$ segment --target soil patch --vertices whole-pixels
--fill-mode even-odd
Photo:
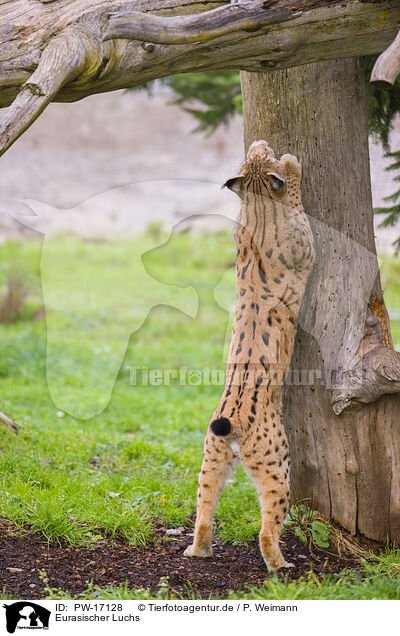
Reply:
[[[243,590],[249,586],[261,586],[269,574],[260,554],[257,539],[245,545],[228,544],[216,539],[214,544],[214,557],[206,559],[186,558],[182,555],[185,547],[191,543],[193,528],[183,528],[178,535],[167,535],[167,528],[161,524],[155,526],[156,537],[154,542],[144,547],[132,547],[121,539],[102,541],[94,547],[72,547],[65,541],[49,545],[41,533],[23,533],[9,522],[4,520],[0,524],[0,579],[2,594],[18,599],[38,599],[43,597],[45,584],[38,574],[45,570],[48,580],[47,585],[76,595],[84,591],[90,581],[101,588],[126,582],[132,588],[149,588],[156,593],[161,577],[168,577],[169,588],[177,595],[184,597],[218,598],[226,596],[228,590]],[[358,566],[358,561],[340,558],[312,546],[311,550],[288,530],[282,537],[282,550],[287,560],[293,563],[295,567],[279,572],[279,576],[294,580],[312,570],[318,577],[330,573],[338,573],[345,568]]]

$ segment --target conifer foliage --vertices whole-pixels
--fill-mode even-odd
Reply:
[[[193,115],[199,124],[195,130],[210,134],[222,123],[227,123],[231,116],[242,111],[242,102],[239,75],[238,71],[228,70],[226,71],[213,71],[197,73],[179,74],[168,78],[167,82],[177,96],[172,103],[179,104],[186,111]]]

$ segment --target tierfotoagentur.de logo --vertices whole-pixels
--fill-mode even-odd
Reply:
[[[12,634],[15,633],[16,629],[48,629],[51,611],[35,603],[28,601],[20,601],[10,604],[4,604],[6,619],[6,626],[7,632]]]

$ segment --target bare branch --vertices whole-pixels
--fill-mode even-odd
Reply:
[[[203,13],[186,16],[170,17],[165,17],[137,12],[130,12],[127,16],[126,9],[110,14],[108,26],[104,36],[104,40],[117,39],[129,39],[161,44],[185,44],[197,42],[205,42],[220,36],[239,31],[255,31],[266,25],[284,22],[300,15],[301,11],[296,13],[289,6],[293,2],[286,2],[286,6],[272,8],[263,0],[252,1],[220,7]]]
[[[12,429],[12,431],[18,434],[19,430],[17,424],[14,422],[3,413],[0,410],[0,419],[4,424]]]
[[[29,127],[50,101],[73,102],[93,94],[133,87],[155,79],[179,73],[227,69],[258,71],[286,68],[330,59],[371,54],[383,51],[395,37],[400,17],[400,0],[383,0],[379,3],[333,0],[326,5],[320,0],[255,0],[221,7],[212,11],[192,13],[200,9],[197,0],[172,0],[168,3],[168,19],[155,14],[166,9],[164,0],[67,0],[39,2],[28,0],[0,0],[0,107],[10,107],[0,121],[0,155]],[[110,24],[110,20],[137,17],[133,41],[118,34],[106,43],[102,39]],[[290,5],[301,7],[303,14],[291,14]],[[164,46],[150,41],[186,43]]]
[[[66,28],[61,34],[52,40],[42,54],[37,69],[23,85],[19,93],[0,121],[0,157],[25,130],[34,122],[65,84],[78,76],[84,69],[87,62],[88,52],[88,39],[78,30],[74,28]]]
[[[264,26],[253,32],[243,28],[214,39],[169,46],[148,43],[144,45],[138,40],[114,39],[106,43],[102,40],[108,27],[110,14],[123,18],[136,15],[138,10],[148,11],[150,21],[165,8],[165,0],[107,0],[65,0],[44,4],[27,0],[3,0],[0,4],[0,23],[6,25],[1,28],[0,49],[0,107],[11,105],[25,81],[28,68],[35,68],[47,43],[68,25],[76,25],[97,41],[99,56],[101,51],[100,46],[115,47],[108,50],[103,48],[101,73],[84,74],[78,81],[69,82],[56,94],[54,101],[76,101],[92,94],[133,87],[152,80],[177,73],[222,69],[243,69],[253,71],[287,68],[335,58],[369,55],[383,51],[394,40],[400,18],[400,0],[384,0],[378,4],[350,0],[345,3],[334,0],[325,6],[318,0],[295,0],[303,12],[292,20],[285,18],[281,23],[268,24],[268,38]],[[171,0],[168,15],[173,14],[176,21],[199,20],[204,13],[190,14],[199,9],[197,0]],[[243,8],[250,4],[263,23],[269,9],[261,9],[262,2],[255,0],[222,7],[224,12],[228,10],[237,16],[232,28],[244,27]],[[24,29],[15,25],[14,5],[18,5],[18,15],[24,15]],[[288,0],[271,0],[270,5],[281,8],[287,8]]]
[[[395,39],[389,47],[378,57],[372,70],[370,82],[383,89],[390,89],[393,85],[397,77],[400,73],[400,30]]]

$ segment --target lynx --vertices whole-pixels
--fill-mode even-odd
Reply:
[[[279,546],[280,530],[289,505],[289,479],[290,461],[288,443],[281,417],[282,386],[290,364],[297,327],[297,318],[308,278],[314,263],[314,248],[312,232],[301,202],[301,166],[295,157],[287,154],[278,159],[264,140],[252,143],[238,176],[228,180],[225,185],[241,197],[241,208],[235,232],[236,251],[236,308],[227,365],[225,388],[220,402],[211,419],[205,441],[203,461],[199,478],[197,516],[193,544],[186,549],[185,556],[212,557],[212,518],[217,501],[229,473],[240,461],[257,486],[261,506],[262,524],[259,540],[261,553],[270,570],[291,566],[284,559]]]

